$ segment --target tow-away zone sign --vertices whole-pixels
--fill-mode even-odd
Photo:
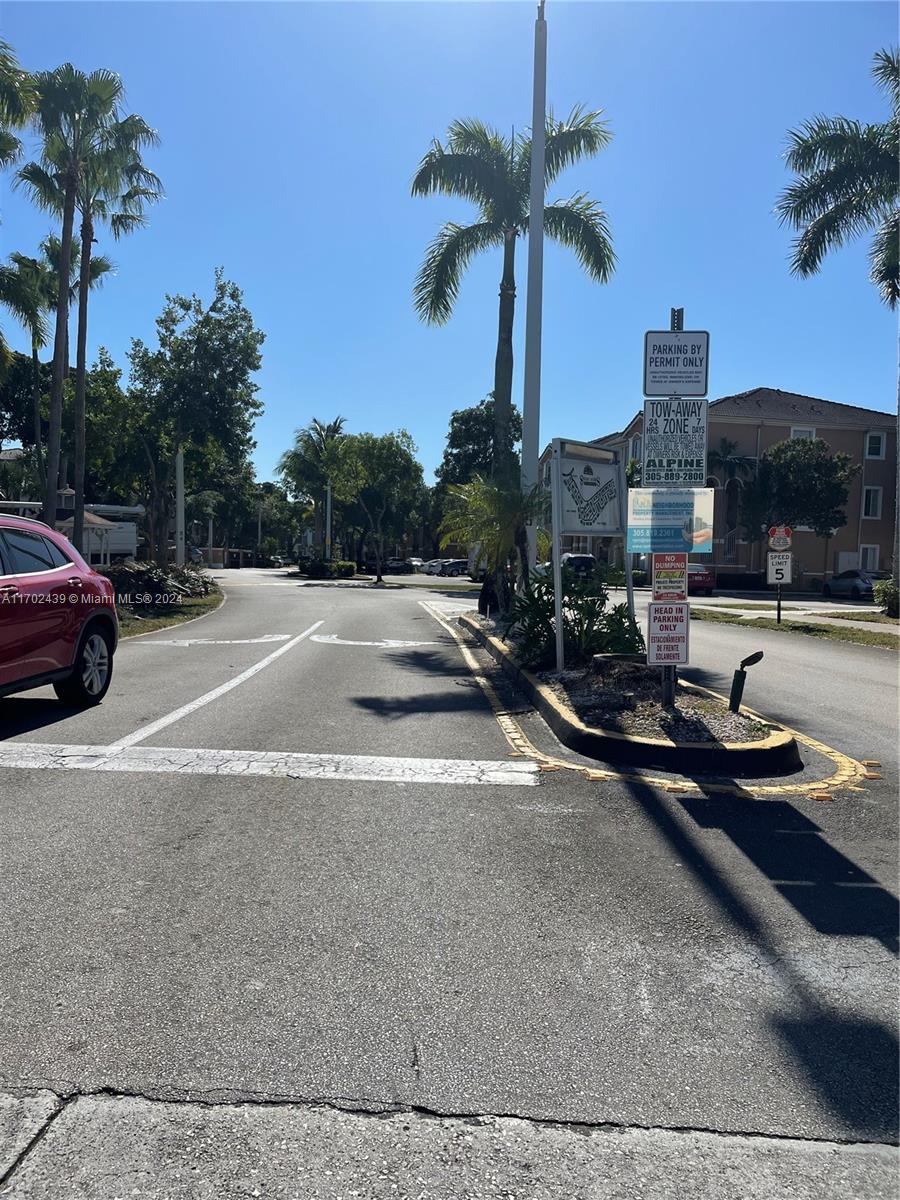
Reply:
[[[688,663],[689,629],[689,603],[649,603],[648,611],[647,661],[649,665],[675,665]]]

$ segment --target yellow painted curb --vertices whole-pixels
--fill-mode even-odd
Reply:
[[[675,784],[672,779],[584,765],[546,754],[535,747],[514,718],[506,712],[493,686],[483,673],[475,657],[459,631],[425,600],[418,603],[452,636],[473,676],[485,695],[503,733],[511,747],[511,757],[527,757],[538,763],[579,774],[589,781],[617,781],[641,783],[667,788],[675,786],[686,792],[700,792],[700,787],[695,780],[684,778]],[[819,799],[830,789],[863,790],[859,785],[865,773],[862,764],[832,748],[788,727],[782,727],[799,742],[822,754],[835,764],[836,770],[823,780],[763,785],[705,782],[702,789],[705,794],[732,795],[763,799],[783,795],[801,796],[819,792]],[[725,699],[709,689],[701,689],[720,699]],[[746,712],[764,719],[753,710],[744,708]]]
[[[682,773],[687,772],[770,775],[800,768],[802,764],[794,735],[780,728],[765,738],[753,742],[727,743],[679,742],[597,729],[587,726],[570,707],[558,698],[550,688],[517,662],[509,649],[496,638],[487,633],[470,617],[463,615],[458,620],[509,673],[519,680],[562,742],[578,752],[605,762],[621,763],[632,766],[656,766]],[[691,690],[713,695],[708,689],[691,686]],[[765,718],[758,718],[771,728],[774,723]]]

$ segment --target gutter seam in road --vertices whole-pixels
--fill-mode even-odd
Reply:
[[[42,1139],[64,1109],[78,1100],[101,1099],[139,1100],[154,1105],[209,1108],[325,1108],[336,1112],[381,1119],[386,1115],[402,1117],[412,1115],[441,1120],[519,1120],[538,1127],[570,1128],[600,1133],[631,1131],[711,1136],[726,1139],[744,1138],[775,1142],[793,1142],[816,1146],[894,1148],[898,1142],[873,1139],[825,1137],[797,1134],[739,1130],[726,1130],[701,1126],[664,1125],[617,1121],[591,1121],[559,1118],[535,1117],[512,1111],[490,1112],[482,1110],[449,1110],[366,1097],[322,1096],[272,1096],[252,1092],[234,1099],[211,1099],[189,1093],[187,1097],[170,1097],[111,1087],[59,1093],[42,1085],[31,1085],[26,1091],[31,1095],[37,1090],[52,1092],[60,1107],[48,1118],[0,1180],[0,1187],[5,1184],[25,1158]]]

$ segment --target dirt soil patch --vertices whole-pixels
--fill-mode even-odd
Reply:
[[[709,696],[677,688],[674,709],[666,710],[662,705],[660,670],[638,662],[609,661],[586,668],[557,672],[542,672],[537,676],[589,726],[636,736],[670,740],[674,742],[748,742],[761,740],[769,736],[771,728],[759,721],[730,712],[725,704]]]

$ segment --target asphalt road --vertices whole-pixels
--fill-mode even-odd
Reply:
[[[73,714],[45,692],[0,701],[0,793],[0,1193],[3,1197],[394,1196],[803,1196],[872,1198],[893,1195],[897,1109],[895,761],[880,753],[888,778],[824,805],[792,792],[773,799],[678,796],[634,778],[590,783],[573,772],[544,774],[515,756],[450,635],[420,601],[451,612],[473,602],[456,592],[302,585],[271,572],[228,573],[226,606],[200,621],[122,644],[110,693],[99,709]],[[772,633],[749,701],[802,726],[790,704],[814,696],[806,727],[852,754],[883,744],[895,705],[881,651],[795,646],[800,640]],[[751,636],[756,647],[762,631],[695,626],[694,658],[710,679]],[[532,739],[556,746],[537,716],[520,716]],[[839,703],[824,697],[838,669],[847,688]]]

